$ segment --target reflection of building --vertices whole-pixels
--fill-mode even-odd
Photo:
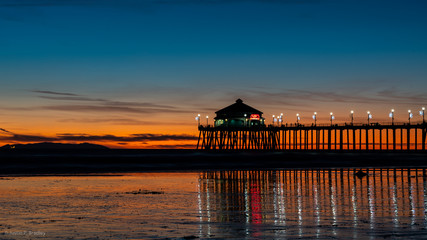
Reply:
[[[362,178],[355,177],[356,169],[324,170],[313,170],[257,171],[225,171],[205,172],[200,175],[199,188],[199,201],[200,223],[200,237],[231,232],[234,237],[241,238],[314,238],[379,238],[378,232],[405,232],[406,236],[411,236],[409,232],[415,233],[427,227],[427,169],[362,169],[369,174]]]
[[[237,99],[235,103],[216,112],[215,123],[215,127],[242,127],[263,126],[264,124],[264,119],[262,116],[262,112],[258,110],[243,103],[242,99]]]
[[[200,176],[199,189],[199,209],[201,220],[210,223],[222,223],[245,224],[245,228],[238,227],[238,229],[233,229],[233,225],[229,226],[229,229],[223,229],[228,227],[227,225],[220,229],[221,233],[227,232],[232,233],[231,237],[241,236],[258,237],[261,231],[258,226],[266,221],[266,212],[271,212],[271,208],[274,204],[274,200],[270,198],[265,198],[265,194],[273,191],[273,183],[276,179],[274,171],[217,171],[215,172],[205,172]],[[202,236],[214,234],[218,229],[212,229],[209,224],[203,224],[204,229],[201,228]],[[228,236],[220,236],[226,238]]]

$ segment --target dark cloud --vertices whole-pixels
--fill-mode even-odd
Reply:
[[[46,142],[69,141],[81,142],[94,141],[109,141],[125,143],[128,142],[138,142],[161,141],[173,141],[192,140],[196,140],[198,137],[186,134],[151,134],[147,133],[139,134],[134,134],[127,136],[118,136],[109,134],[105,135],[76,134],[64,133],[66,134],[59,134],[54,137],[48,137],[40,135],[28,135],[14,134],[11,136],[0,136],[0,140],[4,141],[23,142]]]
[[[79,95],[71,93],[59,92],[50,91],[40,90],[34,90],[30,92],[39,93],[51,95],[55,95],[70,96],[79,96]]]
[[[262,99],[271,104],[295,107],[308,107],[313,105],[313,103],[346,103],[379,104],[418,104],[421,102],[427,102],[427,97],[425,94],[421,94],[410,92],[403,92],[392,89],[390,90],[382,90],[369,92],[367,91],[356,91],[351,90],[341,91],[330,91],[310,90],[289,89],[275,92],[267,91],[262,91],[258,90],[254,91],[247,91],[248,98],[258,99]]]
[[[177,107],[166,105],[164,105],[152,103],[143,102],[143,103],[138,102],[134,102],[118,101],[104,100],[104,101],[106,105],[115,106],[124,106],[143,107],[157,108],[164,109],[173,109]]]
[[[89,118],[82,118],[80,119],[63,119],[58,121],[63,122],[70,122],[87,123],[91,124],[92,123],[105,123],[121,125],[158,125],[171,124],[169,123],[161,123],[154,121],[142,121],[137,119],[125,118],[95,118],[97,119]]]
[[[82,102],[78,104],[40,106],[38,109],[43,109],[60,111],[83,112],[110,112],[133,113],[141,114],[150,113],[191,113],[192,111],[178,108],[174,106],[160,104],[147,102],[140,102],[118,101],[100,98],[94,98],[72,93],[58,92],[43,90],[31,91],[37,93],[43,94],[37,97],[41,98],[56,101]]]
[[[170,144],[172,145],[150,145],[151,148],[166,149],[195,149],[196,147],[196,145],[194,144],[180,144],[176,145]]]
[[[0,136],[0,141],[8,141],[16,143],[41,142],[61,142],[65,141],[76,142],[117,142],[117,144],[124,145],[127,143],[134,142],[145,143],[155,141],[176,141],[197,140],[197,137],[195,136],[184,134],[155,134],[143,133],[141,134],[134,134],[127,136],[118,136],[110,134],[102,135],[78,134],[59,134],[54,137],[48,137],[40,135],[30,135],[14,134],[10,136]]]
[[[1,128],[0,127],[0,131],[11,134],[13,134],[13,133],[5,129]]]
[[[137,107],[117,106],[113,106],[91,105],[53,105],[49,106],[44,106],[40,107],[41,109],[61,111],[78,112],[106,112],[110,113],[114,112],[129,113],[139,114],[154,113],[193,113],[193,111],[176,109],[151,108],[149,107],[146,108],[142,107],[141,108]]]
[[[70,101],[104,101],[101,99],[94,99],[86,97],[77,97],[79,96],[72,97],[68,97],[64,96],[60,97],[52,96],[39,96],[39,98],[47,99],[52,100]]]
[[[166,109],[171,108],[171,109],[176,107],[166,105],[162,105],[158,104],[143,102],[144,103],[136,102],[116,101],[86,97],[76,95],[75,97],[65,97],[45,96],[39,96],[40,98],[52,100],[69,101],[82,101],[97,102],[105,104],[103,105],[120,106],[126,106],[145,107],[149,107],[164,108]]]
[[[57,136],[58,140],[73,141],[106,141],[129,142],[136,142],[155,141],[159,141],[182,140],[195,140],[198,138],[195,136],[184,134],[179,135],[151,134],[134,134],[127,136],[103,135],[71,134],[59,134]]]
[[[58,139],[54,137],[47,137],[39,135],[28,135],[14,134],[11,136],[0,136],[0,140],[18,142],[25,142],[23,143],[30,142],[45,142],[58,141]]]
[[[377,95],[386,99],[394,100],[398,100],[400,102],[413,104],[414,103],[422,103],[427,102],[427,97],[424,93],[420,93],[402,92],[393,88],[391,89],[383,90],[378,92]]]
[[[95,124],[93,123],[100,124],[111,124],[116,125],[143,126],[152,126],[173,125],[173,124],[182,126],[186,125],[187,126],[193,125],[195,124],[191,121],[180,122],[164,121],[146,121],[133,118],[119,118],[121,117],[113,118],[107,118],[103,117],[105,118],[70,118],[57,120],[60,122],[67,123]]]

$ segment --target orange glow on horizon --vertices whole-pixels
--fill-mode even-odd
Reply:
[[[102,145],[112,148],[140,148],[145,149],[180,148],[195,149],[197,144],[198,131],[197,127],[198,121],[194,118],[201,114],[201,125],[206,125],[207,120],[213,126],[214,110],[208,112],[195,110],[195,114],[187,113],[157,113],[148,116],[139,114],[95,113],[42,110],[34,111],[23,111],[5,110],[0,117],[0,128],[7,131],[0,131],[0,145],[45,142],[72,143],[81,143],[85,142]],[[267,124],[272,124],[271,115],[283,116],[281,125],[296,124],[296,113],[299,113],[300,120],[297,121],[301,124],[308,125],[315,123],[312,117],[314,109],[316,113],[316,120],[318,125],[330,124],[330,112],[334,113],[334,124],[350,123],[352,113],[354,117],[354,124],[367,123],[366,107],[362,105],[358,106],[336,103],[336,106],[312,106],[299,109],[292,109],[285,106],[281,107],[248,100],[247,104],[263,111]],[[408,123],[408,110],[403,107],[391,107],[383,108],[371,106],[370,111],[373,116],[371,123],[377,122],[386,124],[392,122],[388,115],[391,109],[395,110],[395,123]],[[120,141],[121,138],[131,138],[137,134],[160,135],[171,135],[171,139],[160,139],[148,138],[144,140],[132,140]],[[412,124],[420,123],[423,119],[418,113],[419,107],[412,107],[414,115],[411,120]],[[86,139],[65,140],[60,137],[66,134],[76,136],[90,136]],[[214,109],[219,109],[228,105],[220,102],[211,104]],[[29,136],[34,138],[24,137],[16,139],[12,135]],[[194,139],[183,139],[179,136],[192,136]],[[103,136],[113,136],[110,138],[102,139]]]

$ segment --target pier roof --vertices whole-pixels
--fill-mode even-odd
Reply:
[[[235,103],[222,109],[215,112],[218,115],[228,114],[237,113],[244,113],[263,114],[262,112],[250,106],[243,103],[243,100],[239,99],[237,99]]]

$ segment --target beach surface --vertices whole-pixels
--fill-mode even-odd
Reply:
[[[227,170],[209,171],[118,173],[61,175],[37,175],[0,177],[0,239],[425,239],[427,232],[425,196],[427,189],[427,169],[414,168],[400,169],[371,168],[363,169],[366,175],[357,177],[352,169],[301,169],[260,171],[256,170],[242,171]]]

